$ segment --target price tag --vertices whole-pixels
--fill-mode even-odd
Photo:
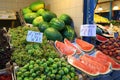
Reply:
[[[80,32],[80,36],[96,36],[96,25],[94,24],[87,24],[85,25],[81,25]]]
[[[42,43],[42,41],[43,33],[39,32],[32,31],[28,31],[27,38],[25,39],[29,42],[31,42]]]

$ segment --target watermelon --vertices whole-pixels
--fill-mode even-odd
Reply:
[[[66,56],[75,54],[75,51],[77,50],[72,49],[68,46],[64,44],[64,43],[59,41],[55,41],[55,46],[60,53],[66,55]]]
[[[96,30],[96,34],[102,35],[103,33],[101,28],[97,27]]]
[[[103,42],[107,42],[109,39],[103,36],[96,34],[96,44],[98,45]]]
[[[50,27],[52,27],[58,30],[59,31],[63,30],[65,28],[65,24],[64,21],[61,20],[57,18],[52,18],[50,22]]]
[[[73,44],[67,39],[65,37],[64,42],[68,47],[69,45],[69,48],[74,49],[75,49],[77,54],[80,54],[81,52],[81,51],[78,47]]]
[[[40,22],[38,26],[38,29],[41,31],[39,32],[44,32],[46,28],[47,29],[49,27],[49,23],[44,21],[42,22]]]
[[[120,64],[116,62],[110,57],[104,54],[100,51],[97,51],[95,56],[98,58],[103,59],[101,60],[106,60],[108,62],[112,64],[112,69],[115,70],[120,70]]]
[[[106,65],[104,65],[104,63],[96,61],[95,59],[95,61],[87,54],[82,55],[84,56],[80,56],[80,61],[81,59],[84,63],[85,64],[89,66],[95,70],[99,72],[99,74],[106,74],[110,72],[110,64],[109,63]]]
[[[69,39],[67,40],[73,41],[75,37],[75,32],[73,28],[69,25],[65,25],[65,27],[62,31],[61,34],[62,32],[63,37]]]
[[[57,30],[51,27],[47,28],[44,32],[45,37],[46,36],[48,40],[51,40],[56,41],[57,40],[62,41],[63,39],[63,38],[60,32]]]
[[[37,26],[38,27],[40,22],[44,21],[43,20],[42,16],[39,16],[35,18],[32,23],[34,25],[32,26]]]
[[[56,18],[57,17],[56,14],[50,11],[45,11],[40,15],[43,17],[44,21],[49,22],[50,22],[52,18]]]
[[[102,74],[106,74],[110,72],[111,71],[110,67],[110,63],[106,63],[100,62],[97,58],[90,56],[86,54],[83,55],[79,57],[81,58],[78,59],[73,56],[68,56],[68,63],[69,63],[73,66],[85,73],[91,76],[97,76]],[[97,59],[97,61],[95,60],[91,60],[93,59]]]
[[[94,45],[87,42],[81,39],[76,38],[75,41],[77,45],[82,51],[89,52],[93,50],[95,46]]]
[[[33,20],[37,17],[38,17],[37,13],[31,12],[33,13],[27,13],[24,15],[23,16],[26,22],[27,23],[28,23],[32,24]]]
[[[37,13],[40,17],[45,11],[45,9],[39,9],[37,12]]]
[[[67,14],[61,14],[59,18],[60,19],[64,21],[65,25],[71,25],[72,21],[72,18]]]
[[[96,70],[87,65],[84,64],[83,61],[80,60],[75,58],[76,57],[70,56],[68,56],[68,63],[80,70],[85,73],[92,76],[98,76],[99,74],[100,73]]]
[[[29,6],[32,11],[34,11],[34,12],[39,10],[40,9],[44,8],[45,6],[44,2],[38,1],[36,2],[34,2],[29,5],[31,6]]]

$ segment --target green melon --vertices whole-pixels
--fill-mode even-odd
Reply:
[[[45,9],[39,9],[37,12],[37,14],[41,16],[45,11]]]
[[[45,37],[46,36],[48,40],[51,40],[56,41],[57,40],[62,41],[63,39],[63,38],[60,32],[55,29],[51,27],[49,28],[47,28],[44,32]]]
[[[62,32],[63,37],[69,39],[67,40],[73,41],[75,37],[75,32],[73,28],[69,25],[66,25],[64,30]]]
[[[44,8],[45,6],[44,2],[38,1],[36,2],[34,2],[30,4],[30,9],[33,11],[38,11],[40,9]]]
[[[27,23],[28,23],[32,24],[33,20],[37,17],[38,17],[37,13],[31,12],[33,13],[28,13],[24,15],[23,16],[26,22]]]
[[[26,7],[22,9],[22,13],[23,15],[29,13],[33,12],[32,11],[29,7]]]
[[[39,16],[34,19],[32,24],[34,25],[32,26],[37,26],[38,27],[40,22],[44,21],[43,20],[42,16]]]
[[[44,21],[49,22],[51,22],[49,21],[53,18],[56,18],[57,17],[56,14],[50,11],[45,11],[41,14],[44,20]]]
[[[65,23],[65,25],[71,25],[72,21],[72,18],[67,14],[61,14],[59,18],[60,19],[64,21]]]
[[[59,31],[63,30],[65,27],[65,25],[64,21],[61,20],[57,18],[53,18],[50,22],[50,27],[52,27],[58,30]]]
[[[43,22],[45,21],[41,22],[40,22],[38,26],[38,30],[39,28],[40,32],[44,32],[46,28],[47,29],[49,27],[49,23],[47,22]]]

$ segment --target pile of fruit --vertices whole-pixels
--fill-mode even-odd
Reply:
[[[32,79],[37,80],[78,80],[78,77],[75,71],[75,68],[74,68],[69,64],[66,62],[64,58],[53,58],[55,59],[51,58],[47,58],[49,59],[36,60],[34,61],[32,60],[24,66],[18,69],[17,76],[17,80],[34,80]]]
[[[97,46],[97,49],[102,51],[103,53],[112,57],[118,60],[120,60],[120,36],[116,38],[111,38],[107,41],[106,42],[102,42],[101,44]]]
[[[28,6],[22,9],[22,13],[25,21],[26,23],[31,24],[35,27],[38,27],[41,33],[42,31],[46,36],[48,40],[53,40],[53,41],[57,40],[61,41],[65,38],[69,39],[71,41],[73,40],[75,36],[75,32],[73,28],[73,26],[71,26],[73,22],[71,17],[67,14],[64,13],[59,16],[58,16],[53,12],[47,9],[45,9],[45,3],[40,1],[36,2],[34,2],[32,3]]]
[[[16,28],[9,29],[9,33],[11,36],[12,41],[11,42],[13,46],[14,52],[13,50],[12,58],[11,56],[12,61],[16,62],[19,66],[23,66],[29,62],[31,60],[35,60],[45,58],[50,58],[48,57],[54,58],[59,57],[59,55],[57,51],[55,50],[54,46],[51,46],[47,40],[45,36],[43,36],[43,38],[42,43],[38,43],[28,42],[27,43],[26,38],[28,30],[36,31],[40,31],[36,28],[38,27],[32,27],[32,28],[24,26],[26,27],[24,27],[20,26]]]
[[[108,19],[97,14],[94,14],[94,19],[95,23],[110,23],[110,21]]]

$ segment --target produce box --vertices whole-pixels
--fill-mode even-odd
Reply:
[[[12,73],[12,68],[10,66],[9,68],[1,69],[0,72],[0,80],[14,80],[13,71]]]

